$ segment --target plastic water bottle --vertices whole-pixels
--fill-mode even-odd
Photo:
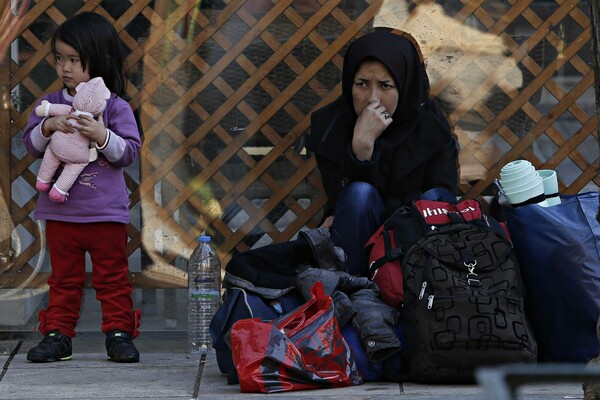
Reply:
[[[205,353],[212,348],[212,339],[209,330],[209,326],[212,318],[220,304],[221,276],[221,265],[220,260],[211,241],[211,237],[202,235],[198,239],[198,245],[188,260],[188,341],[190,353]]]

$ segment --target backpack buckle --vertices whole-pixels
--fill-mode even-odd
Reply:
[[[469,272],[466,277],[467,279],[467,284],[472,287],[481,287],[481,282],[478,277],[478,276],[474,271],[477,264],[477,260],[473,260],[475,261],[471,263],[464,262],[464,264],[467,268]]]

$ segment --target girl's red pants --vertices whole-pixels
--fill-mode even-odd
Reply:
[[[77,335],[75,329],[80,316],[80,311],[86,277],[86,253],[89,253],[92,264],[92,286],[101,305],[102,315],[102,332],[107,333],[113,330],[119,330],[129,333],[135,338],[138,334],[140,311],[133,311],[132,291],[133,287],[128,276],[128,260],[126,252],[127,237],[126,224],[111,222],[83,223],[73,223],[47,220],[46,225],[46,234],[52,270],[48,283],[49,287],[49,301],[47,309],[40,312],[40,331],[45,334],[55,329],[71,338]]]

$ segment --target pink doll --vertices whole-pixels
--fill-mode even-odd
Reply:
[[[45,152],[37,177],[36,189],[42,192],[49,191],[50,200],[57,203],[62,203],[66,201],[70,189],[86,166],[97,158],[97,152],[95,144],[76,130],[72,133],[67,133],[59,131],[55,131]],[[85,114],[95,117],[103,112],[111,93],[100,76],[78,85],[76,89],[76,93],[73,100],[72,107],[64,104],[52,104],[45,100],[35,109],[36,115],[42,117],[65,115],[71,114],[78,115]],[[61,163],[65,166],[60,175],[52,186],[52,179]],[[74,120],[70,120],[72,125],[77,129],[77,124]]]

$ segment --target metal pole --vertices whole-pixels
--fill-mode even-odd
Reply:
[[[594,70],[595,82],[596,107],[597,111],[598,119],[597,136],[598,134],[599,147],[600,149],[600,51],[599,47],[600,33],[600,0],[590,0],[591,31],[592,41],[592,57]],[[600,222],[600,203],[596,219]]]
[[[10,109],[11,105],[10,90],[10,82],[9,61],[4,59],[10,46],[11,37],[5,31],[0,38],[0,171],[3,171],[0,177],[0,273],[9,268],[12,256],[11,253],[11,235],[13,223],[10,211],[11,192],[10,175],[11,136],[10,129]],[[10,6],[7,4],[0,8],[0,14],[3,29],[10,30],[10,26],[5,26],[13,20],[13,10],[16,5],[16,0],[12,0]]]

